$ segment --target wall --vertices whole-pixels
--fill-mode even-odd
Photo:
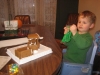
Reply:
[[[97,18],[95,26],[95,28],[93,28],[90,32],[94,38],[95,31],[96,32],[98,30],[100,30],[100,25],[99,27],[100,21],[99,22],[100,18],[100,7],[99,9],[100,5],[100,0],[79,0],[79,4],[78,11],[79,13],[85,10],[89,10],[93,12],[93,14],[94,12]]]

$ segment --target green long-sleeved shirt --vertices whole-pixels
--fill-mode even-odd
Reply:
[[[65,59],[71,62],[76,63],[84,63],[85,62],[86,54],[90,47],[93,41],[92,37],[89,33],[81,34],[76,33],[74,36],[71,36],[71,40],[70,41],[65,43],[66,46],[67,44],[67,51],[64,55],[64,59]]]

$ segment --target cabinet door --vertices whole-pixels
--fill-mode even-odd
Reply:
[[[58,39],[62,39],[63,35],[63,28],[66,24],[69,12],[70,13],[78,13],[78,4],[79,0],[57,0],[57,12],[56,21],[56,25],[55,38]]]

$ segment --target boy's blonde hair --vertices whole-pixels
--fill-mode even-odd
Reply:
[[[88,17],[89,18],[91,23],[95,23],[96,22],[96,18],[95,14],[90,11],[86,10],[87,11],[83,11],[83,12],[79,14],[79,16]]]

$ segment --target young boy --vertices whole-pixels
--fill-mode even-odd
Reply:
[[[64,26],[64,36],[69,36],[67,37],[71,39],[70,40],[66,42],[67,41],[62,42],[67,46],[67,52],[64,54],[63,59],[69,61],[69,62],[78,63],[84,63],[85,62],[86,54],[90,47],[93,41],[92,37],[89,33],[88,31],[92,28],[94,27],[95,22],[96,18],[95,14],[89,11],[83,11],[83,12],[79,14],[77,26],[75,24],[71,25],[68,29],[67,25],[65,28]],[[69,33],[70,31],[70,35]]]

